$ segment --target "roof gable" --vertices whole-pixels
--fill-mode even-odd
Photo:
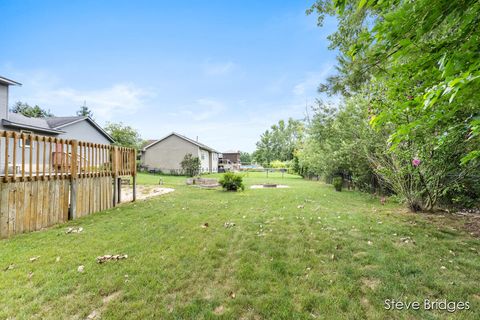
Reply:
[[[92,127],[98,131],[107,138],[110,142],[114,143],[115,141],[109,134],[92,119],[90,117],[84,116],[73,116],[71,117],[55,117],[47,118],[47,122],[49,122],[50,126],[58,130],[66,127],[73,124],[77,123],[81,121],[86,121],[91,124]]]
[[[211,152],[220,153],[214,149],[187,137],[174,132],[173,132],[168,135],[158,140],[152,140],[153,142],[147,145],[143,148],[143,152],[144,151],[154,145],[168,138],[173,135],[199,147],[199,148],[207,150]]]

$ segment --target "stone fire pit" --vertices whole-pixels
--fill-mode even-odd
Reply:
[[[249,188],[254,189],[271,188],[289,188],[289,186],[285,185],[278,184],[264,183],[266,184],[253,185]]]

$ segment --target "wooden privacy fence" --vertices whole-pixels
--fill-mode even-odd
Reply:
[[[0,239],[19,233],[37,230],[72,219],[110,208],[119,203],[121,194],[120,176],[133,176],[133,198],[135,202],[136,153],[134,149],[32,134],[0,130]]]

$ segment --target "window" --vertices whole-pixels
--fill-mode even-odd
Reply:
[[[28,148],[32,146],[31,139],[28,137],[26,137],[25,140],[25,147]],[[21,137],[19,140],[19,147],[23,147],[23,140]],[[32,132],[30,131],[26,131],[22,130],[19,132],[26,134],[32,134]]]

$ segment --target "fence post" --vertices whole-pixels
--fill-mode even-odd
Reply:
[[[117,187],[118,194],[117,195],[117,200],[118,202],[116,203],[121,203],[121,180],[118,176],[116,179]]]
[[[78,140],[71,140],[71,166],[70,185],[71,189],[70,196],[70,212],[69,219],[71,220],[76,218],[77,214],[76,202],[77,196],[77,185],[78,169],[77,158]],[[68,148],[67,151],[68,153]]]
[[[117,189],[118,185],[117,184],[117,148],[116,146],[112,146],[111,148],[112,160],[112,168],[113,188],[113,198],[112,196],[113,202],[113,203],[114,208],[117,204],[117,193],[118,195]]]
[[[136,163],[137,157],[137,152],[135,148],[132,152],[133,153],[132,170],[131,168],[132,180],[132,200],[133,202],[136,201],[136,181],[137,167]]]

